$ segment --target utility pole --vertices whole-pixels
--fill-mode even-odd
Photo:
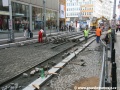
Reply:
[[[115,29],[116,25],[116,0],[114,0],[114,4],[113,11],[113,18],[114,22],[113,25],[113,29]]]
[[[43,24],[44,34],[46,37],[46,0],[43,0]]]
[[[10,42],[13,42],[14,40],[14,34],[13,30],[12,17],[12,11],[11,0],[9,0],[9,12],[10,16],[8,17],[10,17],[9,21],[9,25],[10,35]]]

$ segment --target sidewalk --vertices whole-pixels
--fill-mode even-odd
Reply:
[[[14,34],[16,39],[17,36],[18,37],[24,37],[24,32],[15,32]],[[8,34],[0,34],[0,40],[3,39],[8,39]],[[57,32],[57,30],[46,30],[46,34],[51,34],[49,33]],[[33,32],[33,35],[38,35],[38,30],[31,31]]]
[[[24,32],[15,32],[14,34],[15,38],[15,42],[24,41],[27,39],[23,36]],[[0,37],[0,45],[3,44],[9,43],[7,42],[9,41],[8,34],[2,34],[1,32]],[[46,30],[46,35],[54,34],[58,33],[57,30]],[[33,32],[33,38],[31,39],[36,39],[38,36],[38,30],[34,31]],[[60,30],[59,33],[61,32]]]
[[[117,69],[117,87],[120,88],[120,31],[118,32],[117,33],[117,37],[116,35],[117,41],[115,44],[116,55],[116,59]],[[118,88],[117,90],[119,90]]]

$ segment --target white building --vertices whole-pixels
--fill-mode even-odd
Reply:
[[[109,0],[66,0],[66,18],[75,18],[79,17],[80,12],[81,14],[81,16],[85,17],[89,16],[87,17],[95,17],[99,18],[103,16],[109,20],[110,20],[112,15],[113,9],[113,2],[112,2]],[[93,9],[92,11],[91,13],[91,9]],[[89,6],[92,5],[92,7]]]
[[[93,0],[94,4],[93,2],[94,13],[93,11],[93,16],[98,18],[103,16],[109,20],[110,20],[113,13],[113,2],[112,2],[109,0]]]
[[[75,21],[79,21],[79,18],[78,17],[80,13],[80,2],[79,1],[81,0],[66,0],[66,24],[70,25],[70,23],[73,27],[78,28],[79,28],[79,26],[78,22]]]
[[[66,0],[66,17],[78,17],[78,15],[80,12],[80,3],[78,3],[78,0]]]

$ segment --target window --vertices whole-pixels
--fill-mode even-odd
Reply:
[[[67,7],[67,12],[69,10]]]
[[[67,7],[69,4],[70,3],[67,3]]]
[[[3,11],[9,11],[9,8],[7,7],[3,7],[2,2],[2,0],[0,0],[0,10]]]

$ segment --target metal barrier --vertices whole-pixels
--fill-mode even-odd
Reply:
[[[104,41],[101,40],[100,43],[101,49],[102,61],[102,65],[100,78],[99,87],[105,87],[107,85],[105,85],[108,79],[108,50],[107,46]],[[98,89],[101,90],[101,88]]]
[[[111,90],[118,90],[116,89],[117,87],[117,77],[116,70],[117,68],[115,60],[115,52],[114,45],[115,39],[115,35],[111,34],[109,40],[109,42],[110,40],[109,45],[106,45],[104,41],[101,40],[100,44],[101,48],[102,61],[102,65],[100,78],[99,87],[100,87],[99,90],[102,90],[101,87],[110,87],[110,86],[114,89]],[[109,81],[110,85],[107,85],[108,83],[108,47],[110,47],[111,59],[111,69],[110,67],[111,71],[111,76],[113,77],[109,78],[110,79],[111,79],[110,83]]]
[[[0,34],[7,34],[8,36],[8,40],[10,37],[10,31],[0,31]]]
[[[114,45],[116,41],[116,39],[115,30],[112,30],[111,39],[110,38],[111,42],[111,66],[112,66],[111,70],[111,74],[112,78],[111,78],[112,80],[111,85],[112,83],[112,87],[113,89],[111,90],[117,90],[117,67],[115,59],[115,50]]]
[[[10,31],[0,31],[0,34],[7,34],[8,36],[8,40],[9,42],[13,42],[14,40],[14,33]]]

